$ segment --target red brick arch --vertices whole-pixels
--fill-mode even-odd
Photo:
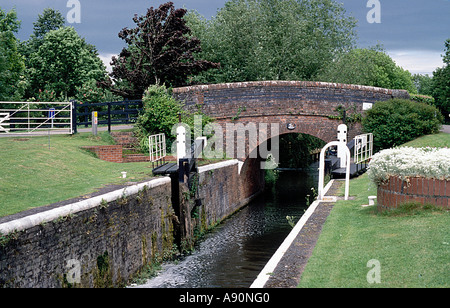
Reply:
[[[341,114],[336,111],[339,107],[346,108],[348,117],[354,113],[362,113],[364,105],[370,104],[395,98],[409,98],[408,92],[403,90],[393,90],[355,85],[302,81],[262,81],[260,82],[248,82],[195,86],[173,89],[173,96],[183,102],[188,110],[195,111],[200,110],[205,114],[214,118],[225,130],[227,123],[241,123],[246,125],[250,123],[261,124],[279,124],[279,131],[280,135],[288,133],[303,133],[317,137],[327,142],[336,141],[337,127],[342,123]],[[349,126],[349,140],[361,133],[361,125],[357,123]],[[267,140],[258,140],[258,143],[249,145],[248,153],[258,146]],[[271,139],[270,132],[266,139]],[[288,124],[292,124],[289,130]]]

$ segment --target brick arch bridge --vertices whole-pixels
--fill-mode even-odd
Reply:
[[[355,114],[361,114],[365,108],[379,101],[384,101],[394,98],[410,98],[408,92],[403,90],[394,90],[355,85],[302,81],[260,81],[196,86],[177,88],[173,90],[174,97],[183,102],[186,108],[192,111],[196,111],[200,109],[203,113],[216,119],[216,123],[220,124],[225,132],[228,125],[242,124],[247,128],[255,124],[259,130],[261,124],[279,124],[279,134],[296,133],[305,133],[319,138],[327,142],[336,141],[338,126],[343,123],[341,114],[337,109],[342,106],[346,111],[348,118]],[[270,128],[267,137],[247,145],[245,157],[235,157],[244,161],[254,149],[271,137]],[[349,124],[349,140],[361,133],[361,123]]]
[[[337,110],[341,105],[347,112],[347,118],[354,114],[361,114],[365,108],[379,101],[384,101],[394,98],[410,98],[407,91],[386,89],[354,85],[299,81],[262,81],[209,85],[205,85],[177,88],[173,89],[173,96],[180,101],[184,102],[185,108],[191,111],[201,110],[203,113],[216,119],[215,123],[220,125],[225,134],[227,127],[235,128],[240,125],[245,130],[256,126],[258,130],[258,138],[256,142],[249,141],[250,132],[245,134],[245,154],[233,156],[241,161],[239,183],[242,196],[250,198],[264,189],[264,173],[261,167],[261,155],[255,158],[249,157],[252,153],[259,152],[259,147],[267,147],[268,141],[273,137],[269,128],[272,124],[279,127],[278,135],[290,133],[304,133],[320,138],[326,142],[337,141],[337,127],[343,123],[341,114]],[[361,133],[361,124],[356,123],[349,126],[349,140],[355,136]],[[241,140],[232,133],[232,142],[235,150]],[[259,136],[266,123],[268,134]],[[227,137],[224,141],[224,147],[230,142]]]

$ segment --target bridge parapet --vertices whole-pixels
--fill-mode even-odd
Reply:
[[[306,81],[259,81],[257,82],[247,82],[193,86],[174,89],[173,93],[176,98],[184,102],[187,108],[196,108],[201,107],[204,113],[217,119],[235,119],[241,117],[250,117],[294,115],[335,116],[335,111],[339,106],[361,112],[365,103],[372,104],[378,101],[383,101],[393,98],[410,98],[408,91],[386,89],[366,86]]]

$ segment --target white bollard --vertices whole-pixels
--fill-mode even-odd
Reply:
[[[184,126],[180,125],[181,126],[178,126],[176,131],[177,133],[177,160],[179,163],[179,160],[186,157],[186,129]]]
[[[340,124],[338,128],[338,134],[337,136],[339,144],[338,147],[338,152],[337,157],[340,158],[340,168],[345,168],[347,164],[346,158],[347,138],[348,127],[344,124]]]

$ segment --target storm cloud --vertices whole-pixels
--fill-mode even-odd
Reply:
[[[441,56],[443,52],[445,39],[450,38],[450,0],[379,0],[380,5],[381,23],[369,23],[366,16],[370,10],[367,6],[368,0],[337,0],[343,3],[347,13],[358,20],[358,32],[357,46],[363,48],[381,44],[396,62],[413,73],[426,73],[430,74],[439,66],[443,65]],[[113,55],[119,53],[124,46],[123,41],[117,37],[119,32],[123,27],[132,27],[134,14],[143,15],[150,6],[157,7],[165,1],[143,0],[124,1],[120,0],[79,0],[81,7],[81,24],[67,24],[74,27],[83,38],[97,47],[101,56],[105,62]],[[33,23],[46,7],[50,7],[59,10],[65,16],[71,10],[67,6],[68,0],[0,0],[0,8],[8,11],[15,7],[19,18],[22,22],[22,26],[18,36],[22,40],[27,40],[33,31]],[[196,10],[206,18],[210,18],[216,14],[217,10],[224,6],[226,0],[174,0],[175,6]]]

